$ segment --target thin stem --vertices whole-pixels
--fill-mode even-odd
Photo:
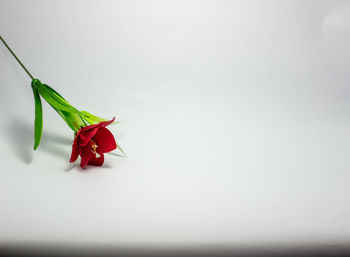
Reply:
[[[22,67],[31,78],[33,80],[34,78],[22,63],[15,54],[5,41],[0,35],[0,39],[10,52],[17,61]]]

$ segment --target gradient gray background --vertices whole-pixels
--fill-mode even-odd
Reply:
[[[89,167],[82,172],[78,162],[70,165],[69,160],[73,135],[68,127],[48,105],[44,104],[44,132],[41,144],[36,152],[32,151],[33,137],[34,103],[29,79],[4,46],[0,45],[0,133],[0,245],[20,243],[60,244],[164,247],[212,245],[347,244],[350,238],[350,72],[350,3],[345,1],[10,1],[0,0],[0,32],[35,77],[52,86],[78,108],[109,118],[115,116],[123,123],[109,128],[128,155],[128,159],[107,154],[103,168]]]

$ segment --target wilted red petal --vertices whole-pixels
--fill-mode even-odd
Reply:
[[[88,163],[92,165],[98,166],[102,166],[102,165],[104,162],[104,155],[102,154],[101,153],[99,157],[98,157],[94,154],[92,154],[90,159]]]
[[[91,157],[93,154],[91,150],[90,145],[86,145],[88,146],[82,147],[80,149],[81,162],[80,164],[81,168],[82,168],[87,165],[87,164],[91,158]]]
[[[75,160],[77,159],[79,154],[78,144],[77,140],[78,142],[78,140],[77,136],[74,140],[72,147],[72,151],[70,161],[71,162],[77,161]]]
[[[109,152],[117,148],[116,142],[113,135],[112,134],[108,129],[104,127],[100,127],[93,139],[97,145],[96,151],[101,154],[102,153],[104,153]]]

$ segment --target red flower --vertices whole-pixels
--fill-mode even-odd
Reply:
[[[117,146],[114,137],[110,131],[105,127],[114,122],[115,118],[111,119],[113,120],[101,122],[97,124],[89,125],[80,129],[77,133],[73,143],[72,152],[70,162],[74,162],[78,157],[79,154],[81,157],[81,161],[80,165],[83,169],[83,167],[88,164],[99,166],[103,165],[104,159],[104,154],[113,150],[117,148]]]

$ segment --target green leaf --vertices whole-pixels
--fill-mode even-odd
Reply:
[[[87,112],[88,111],[80,111],[80,114],[84,120],[85,119],[89,124],[93,124],[98,123],[103,121],[107,121],[108,120],[100,117],[99,117]]]
[[[75,113],[62,111],[56,109],[57,113],[61,116],[68,126],[75,132],[76,132],[80,129],[79,128],[85,125],[83,120],[80,116],[80,115]]]
[[[38,83],[36,83],[36,87],[38,90],[41,96],[54,108],[58,110],[69,112],[78,113],[80,112],[72,106],[61,96],[58,93],[48,86],[44,84]]]
[[[59,94],[59,93],[49,86],[45,84],[44,85],[46,88],[48,90],[52,93],[56,95],[56,97],[58,97],[64,102],[69,105],[68,101],[65,100],[62,95]]]
[[[40,96],[38,91],[37,88],[33,87],[32,86],[34,96],[35,104],[35,112],[34,131],[34,150],[36,150],[39,144],[41,139],[43,126],[42,111],[42,106]]]
[[[76,132],[80,127],[83,127],[86,123],[81,116],[80,112],[75,108],[68,103],[60,94],[53,89],[47,85],[43,84],[37,79],[32,79],[32,87],[36,89],[40,96],[44,98],[46,102],[52,106],[63,119],[72,130]]]

